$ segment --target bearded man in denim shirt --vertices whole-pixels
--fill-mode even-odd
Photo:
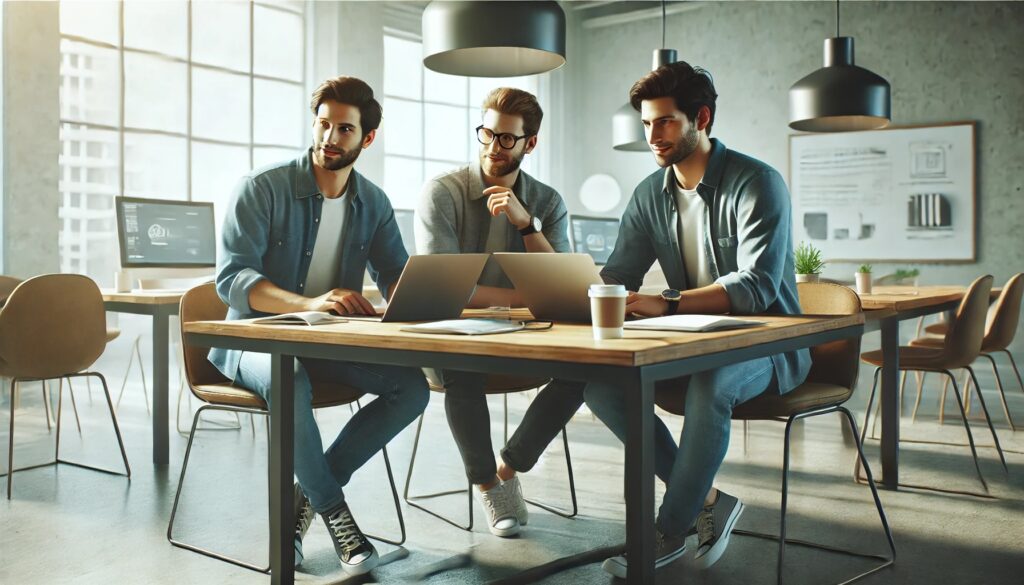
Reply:
[[[660,67],[635,83],[630,92],[630,104],[640,112],[648,143],[661,169],[639,183],[623,215],[616,247],[601,273],[604,280],[637,291],[653,261],[658,260],[670,287],[660,295],[629,294],[625,313],[650,317],[681,313],[714,314],[800,314],[794,274],[789,193],[779,173],[767,164],[734,151],[709,136],[714,121],[716,93],[709,73],[681,61]],[[708,567],[719,559],[744,506],[737,498],[715,489],[712,484],[728,448],[732,408],[765,392],[787,393],[805,379],[811,362],[806,348],[706,371],[659,386],[659,391],[685,392],[685,423],[678,448],[665,424],[656,417],[655,472],[668,486],[657,518],[656,567],[660,568],[683,555],[687,533],[697,532],[699,545],[693,560],[698,567]],[[621,440],[625,440],[625,395],[619,388],[592,382],[584,391],[588,406]],[[626,577],[627,559],[621,556],[605,560],[604,570],[619,577]]]
[[[362,149],[371,146],[383,112],[367,83],[347,76],[326,80],[312,95],[313,146],[297,158],[252,172],[241,180],[226,211],[219,251],[216,285],[219,296],[229,305],[228,320],[300,311],[333,311],[340,314],[374,314],[373,306],[360,294],[366,269],[388,299],[408,258],[390,203],[384,192],[352,168]],[[420,369],[303,358],[296,360],[294,384],[295,440],[296,566],[303,560],[302,540],[316,512],[323,518],[343,568],[350,574],[365,574],[378,564],[378,553],[357,526],[342,491],[354,473],[425,409],[430,391]],[[378,397],[352,416],[325,454],[312,408],[312,383],[343,384]],[[214,348],[208,358],[229,379],[270,401],[271,363],[270,355]]]

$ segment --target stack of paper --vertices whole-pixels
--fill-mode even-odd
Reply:
[[[481,335],[512,332],[522,330],[524,326],[521,322],[493,319],[477,319],[461,319],[432,322],[402,327],[402,331],[421,333],[455,334],[466,335]]]
[[[267,325],[318,325],[347,322],[347,319],[327,312],[311,311],[299,312],[281,314],[253,320],[252,324]]]
[[[748,327],[763,325],[762,321],[735,318],[718,315],[680,314],[646,319],[624,323],[625,329],[678,331],[695,332],[705,332]]]

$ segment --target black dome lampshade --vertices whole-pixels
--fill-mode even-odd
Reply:
[[[629,102],[617,109],[612,119],[612,137],[613,149],[621,151],[640,152],[649,151],[649,146],[647,142],[643,125],[637,112]],[[673,49],[657,49],[653,51],[652,66],[652,71],[664,65],[675,62],[677,58],[677,52]]]
[[[796,130],[811,132],[829,132],[870,130],[886,127],[891,121],[891,87],[883,77],[854,64],[854,38],[839,36],[839,4],[836,0],[836,37],[824,40],[824,66],[801,79],[792,86],[789,93],[790,109],[790,127]]]
[[[422,14],[423,60],[425,66],[440,73],[465,76],[488,77],[512,77],[543,73],[557,68],[565,64],[566,46],[566,19],[562,8],[554,1],[437,1],[430,2]]]

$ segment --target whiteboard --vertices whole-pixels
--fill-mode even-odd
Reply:
[[[789,179],[792,197],[794,238],[796,242],[806,241],[821,249],[825,259],[831,261],[885,261],[902,262],[975,260],[975,122],[958,122],[937,126],[895,127],[872,131],[791,135]]]

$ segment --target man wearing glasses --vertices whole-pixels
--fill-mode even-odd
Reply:
[[[567,210],[559,193],[519,169],[524,157],[535,149],[543,113],[534,95],[515,88],[497,88],[482,103],[483,119],[475,134],[480,146],[478,161],[427,181],[416,216],[416,237],[418,252],[426,254],[504,252],[569,252]],[[516,535],[529,518],[516,472],[529,472],[546,446],[557,435],[582,404],[583,383],[556,380],[547,385],[533,401],[517,431],[501,451],[502,463],[497,467],[490,441],[490,423],[485,391],[486,374],[443,371],[446,413],[470,482],[474,485],[488,516],[489,529],[495,535],[505,537]],[[494,261],[489,262],[468,305],[473,308],[522,305],[511,284]]]

